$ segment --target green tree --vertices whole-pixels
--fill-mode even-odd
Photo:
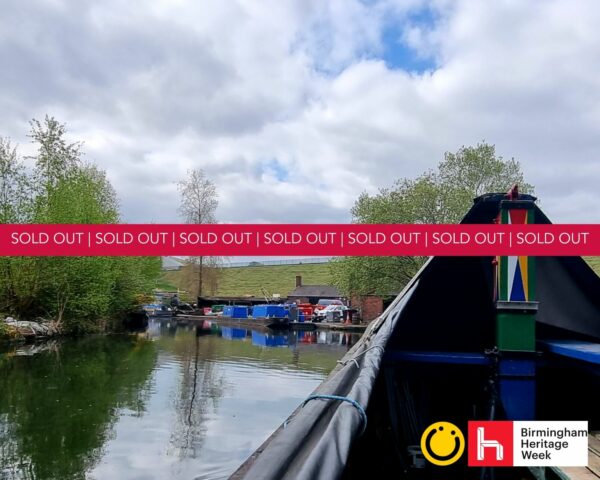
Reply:
[[[513,185],[518,184],[520,193],[533,193],[534,186],[526,182],[519,162],[512,158],[506,161],[500,156],[496,155],[495,146],[483,142],[473,147],[462,147],[455,153],[446,153],[444,161],[439,164],[436,182],[440,187],[444,205],[448,213],[447,223],[456,223],[460,221],[472,203],[473,198],[489,192],[505,192]]]
[[[30,183],[21,159],[18,157],[16,147],[12,146],[9,140],[0,137],[0,223],[22,223],[30,220],[32,212],[32,200]],[[21,257],[1,257],[0,262],[0,311],[5,312],[13,311],[12,306],[18,298],[24,299],[21,295],[23,285],[28,285],[33,269],[34,260]],[[28,294],[25,303],[29,304],[32,296]]]
[[[519,162],[513,159],[505,160],[495,152],[495,146],[482,142],[473,147],[462,147],[455,153],[447,152],[436,171],[429,171],[414,179],[398,179],[391,188],[380,190],[375,196],[364,193],[360,195],[351,211],[354,223],[409,224],[458,223],[472,204],[474,198],[484,193],[507,191],[513,184],[518,184],[522,193],[533,193],[533,186],[525,182]],[[400,291],[422,264],[425,258],[415,257],[343,257],[332,262],[332,275],[337,286],[348,295],[360,295],[371,294],[388,295]]]
[[[29,220],[30,208],[29,202],[31,197],[30,190],[30,183],[27,176],[22,162],[18,157],[16,147],[12,146],[10,140],[0,137],[0,223],[19,223]]]
[[[161,270],[161,257],[111,257],[113,264],[112,269],[114,273],[111,294],[111,302],[108,313],[108,317],[117,320],[138,306],[140,296],[149,295],[155,286],[156,280],[160,276]],[[118,323],[112,327],[118,329]]]
[[[38,283],[43,286],[37,292],[38,298],[43,301],[38,304],[39,315],[54,317],[67,331],[80,331],[95,330],[94,325],[99,319],[106,319],[111,308],[112,298],[112,288],[118,271],[112,259],[104,257],[46,257],[38,259]],[[57,177],[46,183],[47,187],[39,198],[35,221],[39,223],[76,224],[109,224],[118,222],[118,214],[116,196],[104,173],[92,165],[83,165],[76,157],[68,158],[70,172]],[[61,163],[60,157],[64,149],[60,147],[55,155],[44,146],[44,154]],[[38,162],[37,176],[45,175],[46,162]],[[54,144],[59,145],[63,143],[60,138],[54,140]]]
[[[56,320],[69,333],[105,330],[113,324],[110,320],[122,315],[135,307],[137,295],[150,292],[160,271],[160,259],[143,257],[12,257],[0,260],[0,305],[4,311],[9,311],[23,318],[42,316]],[[116,194],[105,173],[92,164],[81,162],[81,143],[70,143],[66,140],[67,128],[51,117],[46,116],[43,122],[32,120],[30,137],[37,147],[37,153],[33,158],[35,166],[30,175],[26,174],[14,148],[5,140],[0,140],[0,213],[4,222],[22,222],[68,224],[110,224],[119,222],[119,207]]]
[[[57,185],[60,180],[65,178],[75,171],[80,164],[82,143],[68,143],[65,138],[67,131],[65,125],[60,123],[53,117],[46,115],[43,122],[34,119],[30,122],[31,128],[29,136],[38,148],[37,156],[31,157],[35,160],[36,170],[34,177],[38,186],[47,192]]]

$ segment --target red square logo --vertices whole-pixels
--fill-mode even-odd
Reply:
[[[492,467],[513,466],[513,421],[468,421],[468,465],[471,467],[479,467],[488,466]]]

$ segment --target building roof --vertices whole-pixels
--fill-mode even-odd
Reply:
[[[288,297],[310,297],[333,298],[339,298],[342,296],[336,287],[327,285],[301,285],[303,286],[296,287],[293,291],[289,293]]]

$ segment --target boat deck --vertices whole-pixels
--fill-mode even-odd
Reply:
[[[554,354],[582,361],[592,364],[600,365],[600,344],[576,340],[548,340],[540,342],[541,345]]]
[[[590,432],[588,439],[588,451],[589,455],[587,467],[564,467],[560,469],[572,480],[596,480],[600,479],[600,432]]]

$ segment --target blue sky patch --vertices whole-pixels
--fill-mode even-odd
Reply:
[[[272,175],[281,182],[286,182],[289,178],[289,171],[286,166],[281,163],[275,158],[271,159],[260,162],[257,166],[257,173],[259,177],[266,174]]]
[[[422,73],[428,70],[434,70],[436,66],[435,60],[430,57],[423,57],[416,51],[405,43],[403,39],[404,32],[408,27],[417,26],[427,29],[431,29],[435,25],[436,17],[434,12],[428,8],[424,8],[411,14],[401,21],[393,21],[386,25],[382,33],[382,38],[383,50],[381,57],[390,69],[399,69],[418,73]]]

